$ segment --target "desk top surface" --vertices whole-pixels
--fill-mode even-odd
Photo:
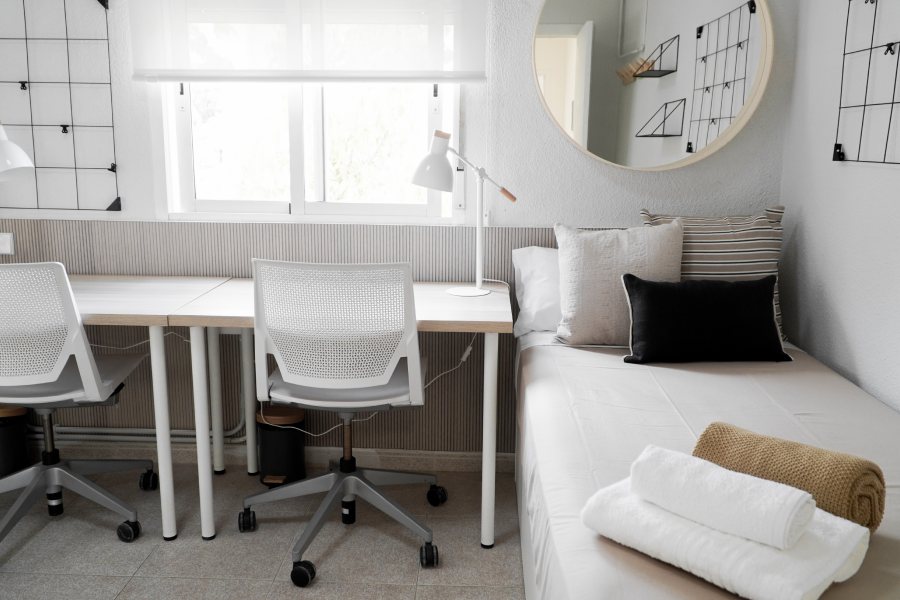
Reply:
[[[249,328],[253,326],[253,280],[206,277],[147,277],[82,275],[69,278],[85,325],[184,326]],[[504,284],[490,284],[485,286],[493,292],[485,296],[472,298],[452,296],[446,290],[459,285],[451,283],[415,283],[416,310],[419,331],[432,332],[511,333],[513,324],[509,291]]]
[[[189,277],[161,277],[73,275],[69,278],[77,306],[85,325],[167,326],[170,315],[186,304],[228,281],[229,278]]]
[[[415,283],[414,288],[419,331],[437,332],[511,333],[513,320],[508,288],[502,284],[492,284],[485,286],[493,292],[483,297],[470,298],[453,296],[447,293],[447,289],[461,285],[449,283]],[[253,326],[254,303],[253,298],[253,282],[249,279],[233,279],[213,289],[186,305],[181,307],[169,317],[169,324],[175,326],[188,326],[249,328]]]

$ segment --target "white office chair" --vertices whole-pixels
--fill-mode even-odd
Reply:
[[[327,475],[289,484],[245,499],[238,523],[241,532],[257,529],[253,505],[328,492],[293,548],[292,582],[303,588],[315,577],[315,565],[301,558],[325,522],[328,512],[342,499],[342,522],[352,524],[355,520],[355,496],[359,496],[424,539],[419,558],[423,567],[438,566],[439,556],[430,530],[375,486],[430,483],[427,497],[432,506],[445,503],[447,494],[432,475],[357,468],[352,452],[352,419],[357,413],[424,404],[424,393],[410,265],[400,264],[370,265],[320,265],[254,260],[256,382],[260,402],[286,403],[338,413],[343,423],[343,456]],[[270,376],[267,367],[269,353],[274,356],[277,367]]]
[[[77,310],[64,266],[58,263],[0,265],[0,403],[32,408],[41,418],[44,432],[42,462],[0,480],[0,493],[23,490],[0,523],[0,541],[4,538],[45,492],[50,516],[63,514],[62,488],[66,488],[124,517],[126,521],[118,527],[117,534],[122,541],[130,543],[139,537],[141,530],[136,511],[85,477],[86,475],[144,469],[139,481],[142,490],[157,489],[158,479],[150,460],[61,460],[54,440],[53,415],[56,409],[114,404],[126,378],[142,360],[143,356],[93,356]]]

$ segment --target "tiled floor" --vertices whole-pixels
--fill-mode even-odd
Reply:
[[[178,465],[175,474],[180,538],[169,543],[161,540],[158,494],[138,491],[137,473],[99,477],[95,480],[138,508],[144,535],[132,545],[119,543],[114,531],[122,519],[68,492],[65,497],[66,514],[52,520],[40,505],[20,523],[0,546],[0,599],[216,599],[406,599],[518,599],[524,597],[514,484],[510,474],[498,474],[497,490],[496,547],[488,551],[479,547],[480,475],[475,473],[439,473],[439,482],[448,489],[450,499],[446,505],[434,509],[425,500],[425,486],[393,487],[390,493],[431,526],[440,552],[440,567],[424,570],[418,566],[418,538],[359,500],[356,525],[344,526],[337,514],[325,525],[305,558],[314,562],[318,573],[314,582],[306,589],[295,588],[289,579],[291,546],[306,520],[311,516],[321,496],[256,507],[259,529],[254,533],[238,534],[236,518],[243,496],[265,489],[254,479],[236,469],[215,479],[217,538],[209,543],[200,539],[195,466]],[[5,512],[15,497],[14,493],[0,496],[0,510]]]

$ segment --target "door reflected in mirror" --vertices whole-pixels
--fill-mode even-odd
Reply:
[[[772,35],[768,9],[763,0],[546,0],[534,37],[534,73],[545,107],[564,133],[585,150],[606,161],[633,168],[670,168],[710,154],[738,133],[757,106],[771,68]]]

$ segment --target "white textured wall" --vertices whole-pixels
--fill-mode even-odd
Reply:
[[[782,131],[793,67],[790,47],[796,24],[796,6],[793,0],[770,0],[776,31],[776,53],[773,80],[755,118],[729,147],[699,164],[674,171],[659,173],[637,173],[609,166],[583,154],[562,132],[543,110],[532,69],[532,34],[542,6],[542,0],[493,0],[487,115],[483,123],[487,128],[486,161],[490,171],[521,199],[513,206],[492,192],[489,205],[493,224],[546,226],[559,221],[582,226],[625,226],[639,224],[638,211],[643,206],[662,212],[705,214],[745,213],[780,201]]]
[[[900,217],[900,166],[835,163],[831,161],[840,92],[842,47],[847,4],[845,0],[797,0],[803,19],[799,21],[796,41],[797,63],[810,67],[796,69],[785,148],[782,192],[787,206],[783,296],[787,333],[803,347],[886,402],[900,409],[900,313],[897,308],[900,297],[900,242],[896,225]]]
[[[796,18],[794,1],[771,0],[776,26],[776,67],[771,87],[755,118],[731,145],[698,165],[671,172],[643,174],[606,165],[582,153],[555,124],[543,108],[532,72],[532,37],[542,6],[542,0],[491,0],[488,83],[469,87],[463,93],[463,150],[521,198],[514,206],[489,189],[487,203],[493,225],[547,226],[559,221],[582,226],[624,226],[638,224],[637,211],[644,206],[663,212],[704,214],[745,213],[779,201],[781,164],[781,136],[792,69],[785,43],[793,38]],[[166,192],[161,157],[153,155],[151,140],[161,134],[150,116],[157,103],[154,85],[132,82],[126,8],[121,2],[113,2],[110,10],[113,89],[120,191],[124,210],[112,219],[143,220],[158,218],[155,201]],[[70,214],[66,217],[95,218],[95,214]]]

